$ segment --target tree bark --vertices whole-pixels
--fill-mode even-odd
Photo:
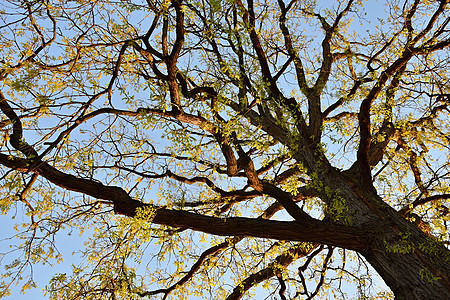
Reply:
[[[383,279],[393,292],[396,299],[404,300],[435,299],[450,299],[450,284],[449,280],[450,266],[450,251],[435,239],[422,231],[414,224],[405,219],[402,215],[387,204],[377,195],[375,189],[369,190],[362,188],[351,180],[338,174],[333,174],[326,180],[333,190],[337,190],[344,199],[347,206],[347,215],[343,218],[349,218],[350,226],[365,229],[372,226],[370,244],[360,252]],[[331,220],[338,223],[342,220]]]

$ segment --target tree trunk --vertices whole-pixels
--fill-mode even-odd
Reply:
[[[393,292],[396,300],[419,300],[428,299],[432,300],[443,299],[441,300],[450,299],[450,285],[448,281],[450,267],[448,257],[448,250],[446,254],[447,259],[440,257],[433,253],[427,253],[427,251],[433,251],[431,248],[437,245],[429,245],[425,251],[421,251],[413,246],[408,252],[403,253],[390,251],[383,240],[377,239],[376,247],[372,247],[367,253],[362,254],[380,275]],[[410,238],[411,245],[422,244],[414,238]]]
[[[372,266],[377,271],[394,293],[396,299],[403,299],[407,300],[418,299],[450,299],[450,285],[449,281],[450,263],[450,251],[422,232],[414,225],[405,220],[404,228],[396,225],[400,223],[405,219],[401,220],[397,220],[390,225],[386,226],[384,230],[379,230],[375,236],[374,241],[363,255]]]
[[[365,250],[361,253],[384,280],[394,293],[396,299],[412,300],[417,299],[450,299],[450,251],[440,243],[436,241],[434,237],[429,236],[383,201],[377,194],[374,188],[364,187],[354,181],[349,180],[350,177],[332,174],[326,179],[328,187],[339,193],[341,199],[345,199],[346,215],[342,216],[337,220],[330,220],[334,222],[343,223],[348,222],[349,226],[365,229],[373,227],[373,233]]]

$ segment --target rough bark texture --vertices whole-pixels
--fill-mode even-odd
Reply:
[[[322,177],[323,182],[321,198],[328,202],[330,222],[370,231],[368,242],[365,248],[360,252],[381,276],[385,282],[394,292],[396,299],[450,299],[450,251],[437,241],[420,230],[417,226],[410,222],[381,199],[372,185],[359,175],[358,168],[351,169],[343,173],[330,168]],[[334,216],[333,205],[345,205],[344,213]],[[310,160],[310,167],[315,168],[318,164],[318,160]],[[303,155],[303,161],[308,159],[308,155]],[[322,171],[328,168],[322,166]]]
[[[432,237],[427,235],[389,206],[382,201],[376,193],[361,190],[356,186],[349,187],[348,181],[338,183],[339,176],[335,176],[330,179],[337,190],[345,193],[345,199],[349,209],[349,220],[353,227],[366,228],[371,228],[371,238],[367,248],[360,252],[381,276],[385,282],[394,292],[396,299],[448,299],[450,295],[450,251]]]

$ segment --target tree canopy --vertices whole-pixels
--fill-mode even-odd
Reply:
[[[1,250],[2,274],[0,296],[6,296],[15,283],[26,289],[35,285],[34,265],[72,259],[61,256],[54,238],[71,233],[71,239],[85,241],[79,262],[62,274],[55,274],[45,289],[51,299],[193,299],[247,299],[319,299],[450,299],[449,201],[450,195],[450,54],[450,12],[447,0],[327,1],[299,0],[73,0],[3,0],[0,10],[0,143],[1,213],[16,223],[15,247]]]

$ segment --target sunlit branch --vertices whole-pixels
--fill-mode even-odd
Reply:
[[[184,40],[185,29],[184,28],[184,13],[180,1],[176,0],[172,0],[173,7],[175,8],[176,16],[176,38],[171,50],[170,55],[167,55],[167,46],[163,47],[163,52],[165,59],[168,74],[167,81],[169,89],[170,94],[170,98],[172,106],[172,110],[175,115],[180,113],[182,111],[182,107],[177,80],[177,70],[176,66],[182,47]],[[164,17],[165,30],[162,32],[167,32],[167,24],[166,23],[168,19]],[[167,41],[163,41],[163,45],[167,45]],[[167,33],[162,37],[167,38]]]
[[[270,263],[268,267],[261,270],[257,272],[252,274],[236,285],[232,293],[225,300],[236,300],[241,299],[248,290],[261,282],[279,274],[283,268],[285,268],[291,264],[292,262],[309,254],[318,246],[314,244],[296,244],[290,248],[282,254],[276,257],[273,262]]]
[[[325,32],[325,36],[322,42],[322,63],[320,68],[318,77],[314,85],[308,98],[308,106],[310,122],[309,126],[312,136],[319,138],[322,124],[324,118],[321,111],[321,101],[320,96],[328,81],[330,75],[333,59],[330,42],[342,18],[350,9],[353,4],[353,0],[350,0],[345,8],[337,16],[332,25],[331,25],[319,14],[315,14],[319,19],[322,24],[322,27]]]
[[[358,114],[359,113],[353,112],[342,112],[335,115],[334,116],[328,117],[325,120],[324,118],[324,123],[328,123],[333,122],[340,120],[344,118],[357,118]]]
[[[286,296],[284,294],[286,290],[286,284],[282,276],[282,274],[278,274],[276,275],[279,282],[280,286],[279,294],[281,299],[283,300],[287,300]]]
[[[411,43],[413,45],[414,45],[422,39],[431,30],[441,14],[444,13],[445,9],[448,4],[449,0],[441,0],[443,1],[439,1],[439,6],[430,19],[426,27],[419,33],[415,36]],[[436,38],[436,36],[432,36],[434,37],[432,38],[426,42],[425,41],[425,45],[430,43],[430,41],[434,41]]]
[[[26,3],[25,5],[28,13],[28,17],[34,29],[41,39],[41,44],[28,56],[17,63],[16,65],[5,68],[0,69],[0,80],[3,80],[10,74],[26,65],[25,63],[34,62],[36,58],[40,53],[54,42],[56,38],[56,33],[57,23],[55,19],[51,14],[48,8],[46,10],[46,14],[52,24],[52,36],[49,40],[45,40],[45,38],[42,33],[38,24],[36,24],[35,19],[33,13],[31,9],[32,8],[30,3]]]
[[[428,191],[425,187],[421,178],[421,172],[419,168],[418,167],[418,156],[402,138],[399,138],[397,142],[398,142],[399,146],[404,150],[409,157],[409,164],[415,180],[415,182],[418,188],[421,192],[423,194],[428,197]]]
[[[443,194],[439,195],[435,195],[416,199],[415,201],[410,204],[407,205],[400,209],[399,212],[401,215],[405,216],[412,211],[417,207],[424,204],[435,201],[450,199],[450,194]]]
[[[304,289],[304,291],[300,293],[307,296],[306,300],[307,299],[310,300],[314,298],[318,293],[320,289],[324,283],[324,278],[327,267],[333,253],[333,248],[329,246],[327,254],[323,262],[322,269],[320,273],[320,278],[318,283],[316,286],[315,290],[311,294],[308,292],[303,274],[301,273],[299,269],[299,275],[301,279]],[[310,258],[315,257],[312,254]],[[302,270],[304,267],[303,265]]]
[[[368,187],[373,189],[371,171],[370,173],[369,151],[372,139],[371,130],[370,111],[373,102],[377,97],[386,83],[397,71],[405,66],[413,56],[413,51],[408,48],[404,48],[401,56],[382,72],[377,81],[361,104],[358,116],[360,131],[360,139],[357,154],[357,162],[360,172],[362,183]]]
[[[197,260],[192,266],[186,274],[178,281],[167,288],[150,291],[143,291],[145,292],[138,291],[134,292],[142,297],[154,295],[159,294],[164,294],[163,299],[166,299],[169,294],[174,290],[189,281],[202,266],[205,261],[211,257],[213,257],[228,247],[232,244],[238,243],[243,238],[239,237],[235,237],[225,241],[204,251]]]
[[[0,108],[2,111],[9,119],[13,125],[13,133],[9,137],[11,145],[17,150],[24,154],[27,158],[34,159],[38,156],[37,152],[27,143],[23,139],[23,131],[21,119],[17,115],[11,107],[1,91],[0,92]]]
[[[256,191],[247,192],[243,190],[226,191],[215,185],[209,178],[197,176],[192,178],[188,178],[175,174],[168,169],[165,173],[159,174],[149,174],[141,172],[136,171],[125,167],[119,166],[115,166],[119,169],[127,171],[140,176],[144,178],[155,179],[166,178],[164,177],[170,178],[182,183],[188,184],[203,183],[209,187],[213,191],[220,195],[220,198],[228,199],[237,198],[242,198],[242,200],[252,198],[262,194]]]
[[[327,118],[330,113],[334,110],[341,106],[345,101],[348,101],[353,98],[353,97],[356,93],[362,84],[368,82],[373,81],[370,79],[361,79],[356,81],[355,80],[354,84],[351,89],[347,95],[340,98],[334,103],[327,108],[325,110],[322,115],[323,118],[327,121],[331,121],[333,120],[342,113],[341,113],[336,116],[329,118]]]

